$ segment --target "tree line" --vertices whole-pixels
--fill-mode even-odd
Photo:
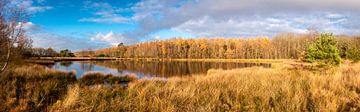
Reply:
[[[126,58],[178,58],[205,59],[209,58],[234,59],[299,59],[303,57],[308,46],[316,41],[316,40],[321,35],[317,33],[302,34],[286,33],[282,33],[270,38],[266,37],[246,38],[211,38],[189,39],[181,39],[181,38],[166,40],[160,40],[125,46],[122,43],[115,47],[98,50],[94,53],[97,55]],[[353,59],[359,59],[360,51],[360,36],[336,36],[336,46],[342,58]]]
[[[75,57],[75,53],[73,53],[68,49],[60,50],[62,51],[58,52],[51,48],[46,48],[48,49],[42,48],[30,48],[27,50],[29,53],[28,57]]]

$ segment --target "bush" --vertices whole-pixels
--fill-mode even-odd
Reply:
[[[110,57],[104,54],[98,54],[97,57]]]
[[[339,53],[336,47],[336,43],[335,38],[332,33],[324,33],[319,37],[317,38],[316,42],[310,45],[306,51],[305,57],[305,61],[313,63],[314,62],[318,63],[322,65],[327,64],[336,65],[340,64],[340,60],[341,60]]]
[[[61,50],[59,55],[61,56],[59,57],[75,57],[75,54],[70,51],[71,50],[66,49],[65,50]]]
[[[337,44],[340,55],[342,59],[349,59],[355,62],[359,61],[360,59],[360,37],[345,38],[341,38],[341,37],[337,39],[338,43]]]

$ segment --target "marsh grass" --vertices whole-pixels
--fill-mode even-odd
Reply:
[[[80,79],[76,79],[75,72],[63,72],[45,68],[44,66],[36,65],[27,65],[8,70],[0,75],[0,87],[2,87],[0,90],[0,111],[48,111],[54,107],[52,106],[56,104],[60,104],[66,108],[76,108],[72,105],[78,103],[80,98],[79,93],[87,88],[91,91],[93,90],[92,85],[100,85],[99,87],[105,84],[110,84],[112,87],[107,87],[109,92],[113,88],[124,88],[123,86],[119,86],[120,84],[125,83],[136,80],[136,77],[132,76],[121,76],[121,77],[110,75],[104,75],[100,73],[90,73],[86,74]],[[102,93],[108,95],[108,92]],[[67,97],[65,100],[61,100],[65,97]]]
[[[50,70],[46,70],[38,66],[31,68],[20,68],[1,76],[1,85],[5,89],[1,89],[0,100],[2,111],[76,111],[292,111],[351,111],[356,112],[360,111],[360,64],[347,63],[340,66],[327,69],[309,70],[305,68],[287,66],[272,68],[255,67],[229,70],[209,70],[207,74],[184,77],[173,77],[165,80],[161,79],[141,79],[137,80],[133,77],[124,78],[96,73],[89,73],[76,81],[75,76],[71,73],[66,73]],[[105,81],[115,85],[125,81],[129,83],[127,87],[121,86],[106,86]]]
[[[70,95],[66,96],[63,100],[72,99],[76,99],[80,103],[72,104],[77,108],[67,108],[61,111],[66,111],[70,110],[75,111],[292,111],[360,111],[360,64],[353,64],[351,65],[345,65],[335,68],[322,71],[302,70],[290,68],[265,68],[257,67],[229,70],[211,70],[205,75],[200,75],[182,78],[175,77],[164,80],[150,79],[152,80],[138,80],[131,82],[127,88],[108,88],[104,87],[94,88],[86,88],[78,90],[80,95],[76,98]],[[57,108],[65,107],[65,105],[58,104]]]
[[[63,96],[63,94],[67,92],[67,86],[73,84],[76,80],[74,73],[68,73],[51,70],[47,70],[41,66],[24,66],[11,71],[7,71],[1,74],[0,79],[0,111],[36,111],[47,110],[49,105],[53,104],[55,102]]]

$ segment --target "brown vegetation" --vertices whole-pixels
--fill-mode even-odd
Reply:
[[[26,66],[20,67],[14,70],[6,71],[0,75],[0,88],[1,86],[0,93],[0,111],[39,111],[46,110],[49,108],[48,106],[54,103],[59,99],[65,95],[62,94],[65,94],[69,85],[73,84],[76,80],[74,73],[68,73],[51,70],[47,70],[42,66]]]
[[[131,76],[125,75],[127,76],[117,77],[110,74],[106,75],[105,75],[101,73],[87,73],[83,75],[79,81],[80,84],[83,85],[89,86],[94,85],[105,84],[112,85],[128,83],[132,81],[136,80],[136,78],[135,76]]]
[[[268,68],[256,67],[228,70],[211,70],[205,75],[200,75],[178,78],[180,77],[173,77],[165,80],[161,79],[144,79],[136,80],[132,77],[122,78],[116,78],[110,75],[105,75],[94,73],[89,73],[77,81],[73,73],[67,73],[46,69],[41,66],[25,66],[6,72],[0,76],[0,87],[1,85],[0,95],[1,111],[111,111],[360,111],[360,64],[353,64],[346,62],[340,66],[327,69],[307,70],[306,68],[294,67],[290,65],[279,66],[275,68]],[[129,83],[127,87],[120,86],[123,81],[135,81]]]
[[[34,74],[44,74],[42,73],[34,72],[41,68],[23,68],[13,71],[22,73],[31,74],[30,76],[24,75],[19,76],[13,80],[1,80],[3,89],[1,93],[1,102],[4,110],[14,110],[47,109],[53,111],[360,111],[360,64],[343,63],[341,66],[327,69],[317,70],[308,70],[304,68],[295,68],[288,65],[275,68],[268,68],[256,67],[228,70],[211,70],[205,75],[199,75],[180,78],[175,77],[164,80],[160,79],[142,79],[131,82],[126,89],[122,86],[108,86],[99,83],[97,86],[84,86],[80,83],[73,83],[73,86],[66,82],[66,87],[60,86],[62,92],[56,91],[60,87],[54,85],[62,85],[53,80],[41,81],[37,80],[32,82],[23,80],[29,80],[32,78],[25,78],[20,81],[28,83],[16,83],[22,79],[20,76],[35,77],[43,76]],[[111,76],[98,76],[101,74],[89,74],[85,77],[103,77],[104,79]],[[24,92],[27,94],[21,94],[17,100],[18,92]],[[45,77],[58,79],[53,75],[47,76]],[[9,91],[14,91],[14,95],[5,93]],[[35,86],[35,83],[45,85],[43,86]],[[50,98],[41,101],[45,96]],[[41,106],[37,107],[39,103],[47,106]],[[48,73],[55,72],[50,70]],[[23,97],[26,95],[32,97]],[[30,90],[34,92],[29,93]]]
[[[89,84],[94,81],[90,79],[76,79],[75,73],[70,72],[70,73],[47,69],[43,66],[37,65],[25,65],[25,66],[14,68],[16,69],[10,69],[4,72],[0,76],[0,111],[48,111],[52,108],[51,106],[55,103],[59,101],[68,94],[74,94],[72,93],[68,93],[68,88],[74,85],[78,85]],[[101,74],[97,74],[101,77],[106,77],[102,80],[96,79],[96,81],[103,83],[98,83],[99,85],[110,84],[115,87],[116,87],[123,83],[135,80],[135,78],[130,76],[117,77],[110,75],[105,76]],[[67,103],[74,101],[72,100],[66,100]],[[81,88],[87,87],[86,85]]]

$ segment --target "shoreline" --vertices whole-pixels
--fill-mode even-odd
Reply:
[[[28,59],[28,62],[48,62],[53,61],[51,62],[62,61],[85,61],[92,60],[96,61],[103,60],[115,60],[120,61],[125,60],[129,60],[134,61],[132,60],[139,61],[182,61],[201,62],[231,62],[250,63],[283,63],[288,61],[292,61],[295,59],[183,59],[177,58],[179,59],[163,58],[125,58],[107,57],[35,57]]]

